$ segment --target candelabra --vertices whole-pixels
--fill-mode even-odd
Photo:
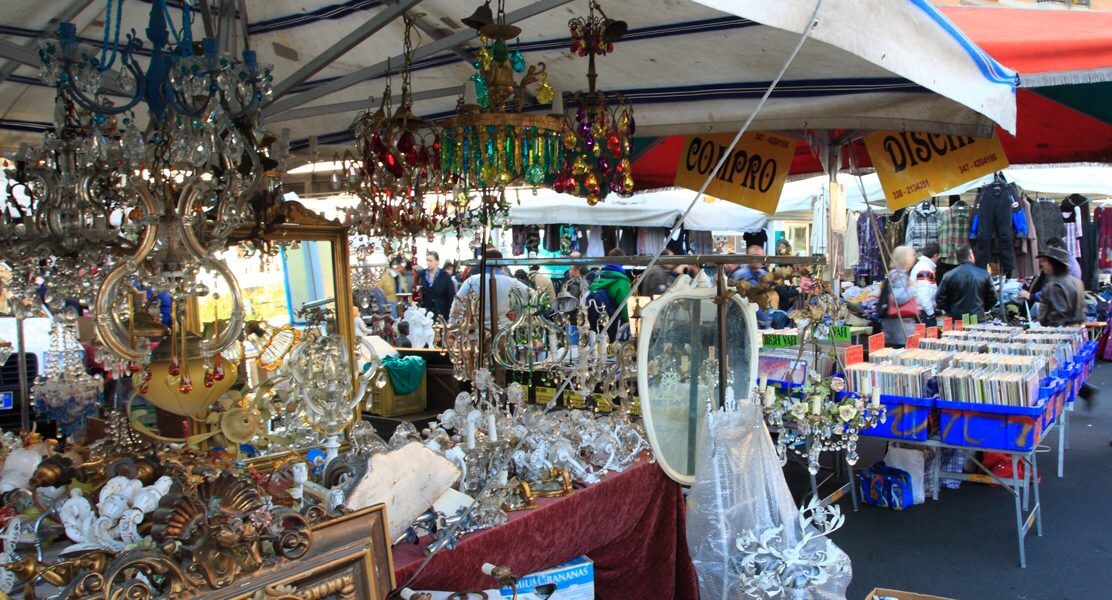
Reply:
[[[431,206],[426,206],[426,193],[439,191],[441,181],[439,133],[432,123],[415,117],[412,110],[411,70],[413,53],[416,49],[412,38],[415,19],[407,15],[405,19],[404,62],[401,73],[401,98],[395,111],[392,104],[392,83],[389,77],[378,110],[361,113],[351,125],[357,143],[354,153],[345,153],[343,159],[345,178],[334,174],[333,185],[337,190],[345,187],[360,198],[360,204],[347,212],[352,232],[369,236],[386,238],[389,246],[406,237],[430,235],[450,225],[450,202],[439,196]]]
[[[846,450],[846,462],[851,465],[858,461],[857,444],[859,432],[886,421],[886,407],[880,403],[880,390],[874,387],[867,404],[863,395],[845,391],[845,380],[840,377],[821,378],[809,374],[807,382],[796,390],[777,395],[775,386],[767,386],[767,376],[761,375],[756,395],[760,400],[770,428],[779,431],[776,448],[782,463],[786,462],[788,449],[800,456],[807,458],[809,471],[813,474],[819,471],[819,456],[822,451]]]
[[[535,84],[534,96],[540,104],[550,104],[556,93],[547,78],[546,65],[528,66],[521,52],[509,50],[508,42],[520,34],[520,28],[505,24],[504,2],[500,1],[496,15],[487,10],[486,18],[468,22],[483,34],[484,46],[479,50],[475,64],[476,71],[465,86],[465,94],[459,105],[458,115],[444,121],[441,137],[440,162],[449,183],[464,193],[481,189],[486,194],[504,191],[507,186],[518,185],[541,186],[556,170],[559,163],[560,141],[563,124],[557,116],[523,114],[527,90]],[[520,81],[515,79],[515,73],[522,73]]]

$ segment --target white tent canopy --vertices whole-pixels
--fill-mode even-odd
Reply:
[[[510,221],[514,224],[537,224],[570,223],[585,225],[671,227],[695,197],[694,191],[676,188],[641,193],[625,198],[611,196],[597,206],[589,206],[583,199],[545,189],[534,194],[528,190],[508,194],[511,202]],[[708,197],[699,200],[685,221],[685,227],[692,230],[731,232],[753,231],[763,228],[769,219],[792,220],[810,220],[814,201],[822,195],[829,181],[825,175],[785,183],[776,215],[771,216],[730,202]],[[1005,178],[1031,193],[1066,195],[1074,193],[1099,197],[1112,197],[1112,165],[1059,166],[1031,165],[1008,168],[1003,171]],[[862,175],[860,185],[855,176],[843,173],[837,177],[846,189],[846,207],[852,211],[866,211],[866,200],[876,210],[886,210],[884,193],[877,176],[873,174]],[[991,182],[992,175],[965,184],[943,194],[959,194]]]
[[[926,0],[823,0],[817,27],[751,128],[755,130],[802,129],[908,129],[945,133],[990,135],[994,122],[1014,130],[1014,74],[988,58]],[[600,89],[623,93],[635,107],[638,136],[735,130],[749,115],[799,39],[817,0],[782,0],[775,2],[711,0],[606,0],[606,15],[628,22],[629,32],[615,44],[614,52],[598,59]],[[268,129],[277,135],[288,127],[293,150],[308,160],[312,137],[322,157],[351,146],[350,124],[358,111],[377,108],[389,66],[396,71],[402,62],[403,9],[416,3],[348,1],[319,8],[297,0],[243,0],[237,13],[245,22],[230,24],[233,31],[247,30],[259,63],[272,64],[278,96],[264,106]],[[37,81],[38,56],[20,47],[34,48],[37,39],[53,36],[58,16],[76,22],[79,37],[96,49],[104,33],[105,3],[59,3],[0,2],[1,54],[19,64],[13,75],[0,83],[0,104],[9,110],[0,121],[0,148],[16,148],[20,142],[37,143],[52,123],[55,90]],[[482,0],[422,0],[418,6],[422,39],[414,57],[412,76],[415,115],[433,119],[453,113],[479,48],[478,33],[460,23]],[[544,62],[547,77],[557,91],[586,90],[587,60],[569,54],[568,19],[587,14],[587,3],[564,0],[506,0],[506,19],[522,28],[521,38],[510,43],[532,65]],[[126,3],[121,30],[145,31],[150,2]],[[205,33],[198,14],[191,31],[198,41]],[[180,27],[180,10],[172,7],[170,18]],[[145,65],[149,43],[138,58]]]

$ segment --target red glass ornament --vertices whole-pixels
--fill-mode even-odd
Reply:
[[[178,388],[181,393],[187,394],[193,391],[193,386],[190,379],[188,375],[183,376]]]
[[[610,133],[607,138],[607,146],[609,150],[612,154],[620,154],[622,149],[622,145],[619,136],[614,133]]]
[[[407,153],[413,150],[415,146],[415,138],[412,132],[406,131],[398,137],[397,147],[402,153]]]
[[[171,356],[169,365],[168,370],[168,374],[175,377],[181,375],[181,370],[176,354],[175,356]]]

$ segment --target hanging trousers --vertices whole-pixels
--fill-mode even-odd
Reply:
[[[1013,247],[1012,202],[1015,192],[1013,184],[1003,184],[995,183],[981,188],[978,197],[978,223],[975,255],[976,265],[983,268],[992,262],[994,246],[1004,275],[1009,277],[1015,268],[1015,261]]]

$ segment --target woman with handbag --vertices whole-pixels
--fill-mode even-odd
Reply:
[[[880,312],[882,329],[885,336],[885,345],[901,347],[906,345],[907,337],[913,334],[920,310],[915,287],[910,280],[909,274],[916,261],[916,253],[912,247],[904,245],[893,249],[891,255],[891,267],[881,289],[880,305],[886,310]]]

